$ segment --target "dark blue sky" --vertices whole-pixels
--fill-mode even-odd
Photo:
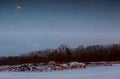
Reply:
[[[19,55],[23,53],[27,53],[36,50],[50,48],[56,48],[61,44],[66,44],[72,46],[70,47],[75,47],[79,45],[88,45],[103,44],[116,43],[120,42],[120,0],[0,0],[0,56],[17,55]]]

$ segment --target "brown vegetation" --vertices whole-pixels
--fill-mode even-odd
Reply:
[[[66,45],[62,45],[60,46],[56,49],[50,49],[32,52],[28,54],[19,56],[15,56],[3,57],[0,58],[0,65],[14,65],[19,64],[32,63],[36,64],[37,63],[46,63],[52,60],[56,62],[62,63],[66,63],[74,61],[80,62],[84,62],[84,63],[88,62],[92,62],[107,61],[120,61],[120,44],[110,44],[108,45],[98,45],[83,47],[85,46],[80,46],[76,48],[70,48],[70,47]]]

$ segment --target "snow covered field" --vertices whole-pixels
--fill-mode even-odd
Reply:
[[[114,65],[112,66],[104,66],[92,67],[84,69],[67,70],[61,71],[45,72],[0,72],[0,79],[120,79],[120,65]]]

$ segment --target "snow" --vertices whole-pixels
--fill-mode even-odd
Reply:
[[[63,71],[61,70],[74,69],[79,69],[86,68],[86,65],[83,63],[74,62],[70,62],[70,65],[69,63],[62,63],[64,64],[57,63],[53,61],[52,61],[48,62],[48,63],[41,66],[40,64],[42,63],[40,63],[35,65],[31,63],[22,64],[18,65],[12,65],[4,66],[0,66],[0,73],[2,71],[6,71],[21,72],[27,72],[25,71],[29,72],[27,71],[32,72],[42,72],[46,71],[44,72],[48,71],[48,72],[52,71],[56,71],[60,70]],[[64,65],[66,64],[66,66]]]
[[[67,70],[61,71],[45,72],[0,72],[0,79],[120,79],[120,64],[116,64],[118,65],[108,66],[103,66],[93,67],[89,67],[85,69],[79,69]]]

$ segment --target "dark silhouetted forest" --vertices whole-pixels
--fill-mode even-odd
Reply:
[[[90,62],[107,61],[120,61],[120,44],[111,44],[107,45],[101,45],[85,46],[87,47],[83,46],[79,46],[76,48],[72,48],[66,45],[61,45],[56,49],[48,49],[44,50],[36,51],[26,54],[18,56],[1,57],[0,58],[0,65],[14,65],[18,64],[33,63],[46,63],[52,60],[60,63],[65,63],[73,61],[84,62]]]

